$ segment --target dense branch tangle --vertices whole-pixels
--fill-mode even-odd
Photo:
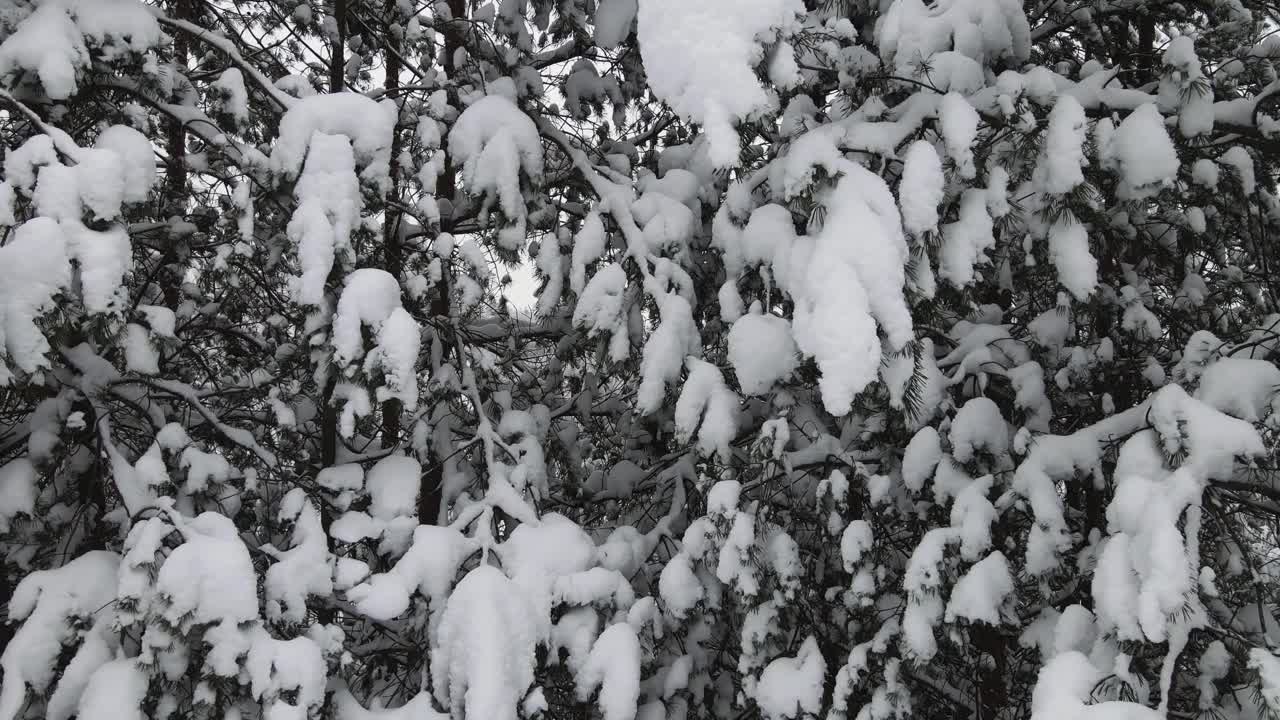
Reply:
[[[1275,231],[1276,42],[1268,3],[1020,3],[1004,0],[858,2],[622,0],[407,1],[21,0],[0,21],[0,139],[6,147],[0,215],[0,534],[14,635],[1,657],[0,720],[138,711],[138,716],[586,718],[731,717],[1252,717],[1279,712],[1272,557],[1280,492],[1274,481]]]

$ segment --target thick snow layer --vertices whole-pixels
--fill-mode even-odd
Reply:
[[[1162,73],[1158,93],[1159,102],[1162,108],[1177,109],[1179,130],[1184,137],[1192,137],[1212,132],[1215,120],[1213,83],[1206,80],[1200,61],[1195,51],[1193,38],[1188,35],[1180,35],[1170,39],[1162,58],[1166,70]]]
[[[1253,422],[1260,421],[1272,412],[1272,403],[1280,386],[1280,370],[1272,362],[1245,358],[1228,357],[1219,359],[1209,364],[1202,373],[1194,397],[1215,409],[1234,417]]]
[[[1081,301],[1085,300],[1093,291],[1097,285],[1098,262],[1090,252],[1088,234],[1084,224],[1065,217],[1052,224],[1049,229],[1048,238],[1050,256],[1056,268],[1059,282],[1071,292],[1072,296]]]
[[[535,611],[520,587],[493,566],[483,565],[468,573],[454,589],[433,638],[431,671],[434,695],[456,717],[485,718],[491,720],[517,720],[519,704],[534,680],[535,647],[537,642]]]
[[[918,0],[895,0],[877,26],[878,44],[886,61],[895,62],[901,74],[910,77],[910,64],[929,59],[937,53],[952,50],[982,63],[1002,57],[1012,61],[1025,61],[1030,55],[1031,35],[1025,11],[1017,0],[954,0],[950,2],[933,4]]]
[[[1247,149],[1240,145],[1233,145],[1217,159],[1219,163],[1230,167],[1238,180],[1245,195],[1252,195],[1256,187],[1256,178],[1253,160]]]
[[[899,197],[904,227],[907,232],[917,236],[928,231],[937,231],[938,209],[944,198],[945,183],[941,160],[932,144],[919,139],[910,145],[905,154],[902,178],[899,188]]]
[[[420,464],[413,458],[402,455],[391,455],[380,460],[369,470],[366,480],[366,487],[371,499],[369,511],[374,518],[386,521],[403,516],[416,516],[416,503],[422,473]]]
[[[6,350],[9,358],[20,371],[30,373],[48,365],[49,343],[35,322],[42,314],[51,309],[59,292],[71,285],[71,268],[67,244],[63,229],[54,220],[47,218],[32,218],[12,232],[7,243],[0,247],[0,348]],[[0,359],[0,387],[9,383],[10,372]]]
[[[710,363],[690,357],[687,361],[688,375],[675,406],[675,419],[677,438],[684,442],[689,441],[696,429],[699,451],[704,455],[719,454],[723,459],[728,457],[730,444],[734,439],[737,429],[737,418],[738,396],[725,385],[720,371]]]
[[[959,93],[952,92],[943,96],[938,107],[938,115],[941,131],[948,155],[955,163],[962,178],[971,179],[976,176],[976,168],[972,150],[972,146],[976,139],[980,118],[973,106]]]
[[[80,30],[69,14],[64,4],[59,2],[44,2],[37,6],[34,12],[22,21],[0,46],[0,76],[8,80],[21,72],[29,72],[37,76],[47,95],[54,100],[65,100],[77,91],[77,74],[90,66],[90,56]]]
[[[805,8],[796,0],[708,0],[692,3],[681,0],[646,0],[640,3],[638,15],[638,40],[651,91],[683,117],[702,124],[710,142],[711,159],[718,168],[738,165],[738,136],[732,124],[776,105],[753,70],[765,58],[758,38],[773,28],[788,27]]]
[[[142,709],[148,692],[150,679],[136,659],[121,659],[110,660],[99,668],[90,676],[88,683],[80,697],[76,716],[82,720],[145,720],[147,716]]]
[[[686,356],[698,356],[701,350],[699,333],[693,319],[691,307],[686,299],[674,293],[667,293],[659,298],[661,321],[644,345],[640,367],[642,379],[638,389],[637,406],[642,413],[649,414],[661,407],[667,386],[676,383]]]
[[[500,95],[487,95],[465,109],[449,134],[449,150],[462,165],[462,178],[469,192],[496,201],[505,218],[517,232],[499,234],[499,241],[511,251],[524,243],[525,202],[520,189],[520,172],[532,179],[540,178],[543,162],[540,137],[534,122],[510,100]]]
[[[366,368],[379,367],[383,370],[385,385],[378,390],[379,399],[400,398],[410,410],[417,404],[416,366],[421,342],[420,331],[416,322],[400,305],[400,287],[393,275],[377,268],[361,268],[348,274],[332,323],[332,343],[335,362],[345,369],[364,355],[363,327],[376,333],[378,345],[365,364]]]
[[[231,117],[237,127],[242,127],[246,125],[249,119],[248,95],[244,85],[243,77],[239,69],[233,67],[225,70],[211,85],[214,89],[222,94],[221,103],[224,112]]]
[[[931,477],[942,455],[941,441],[937,430],[931,426],[924,426],[914,434],[904,451],[901,470],[904,483],[908,489],[917,492],[922,489],[926,480]]]
[[[877,320],[892,349],[901,348],[913,338],[912,320],[903,294],[907,249],[895,200],[881,178],[859,165],[843,161],[841,168],[844,174],[823,201],[827,209],[823,227],[810,248],[792,253],[793,278],[784,285],[796,301],[793,331],[799,349],[816,359],[822,375],[819,382],[826,411],[838,416],[846,415],[855,396],[877,377],[881,361],[881,342],[876,330]]]
[[[859,519],[851,521],[846,527],[841,535],[840,549],[843,565],[846,572],[852,573],[862,561],[867,552],[872,549],[874,541],[872,528],[868,522]]]
[[[288,235],[296,246],[301,274],[295,285],[298,303],[305,305],[320,305],[324,303],[326,283],[337,258],[345,258],[351,251],[351,234],[358,226],[363,205],[352,147],[346,136],[326,134],[318,131],[309,138],[310,148],[301,175],[294,187],[294,194],[298,202],[287,228]]]
[[[749,396],[767,393],[775,383],[790,376],[798,365],[797,348],[791,333],[790,323],[784,318],[760,313],[757,307],[753,306],[752,312],[739,318],[730,329],[728,340],[728,359],[732,365],[742,391]]]
[[[70,254],[79,264],[82,297],[86,309],[94,313],[107,313],[119,310],[122,299],[124,277],[132,268],[133,263],[131,242],[125,229],[117,225],[102,231],[91,230],[78,223],[64,224],[63,228],[67,237]]]
[[[352,146],[357,164],[363,168],[360,176],[381,189],[389,182],[389,166],[392,135],[397,113],[395,102],[389,101],[379,103],[354,91],[314,95],[301,99],[292,105],[280,121],[279,135],[271,154],[271,168],[289,178],[295,178],[303,168],[304,161],[310,154],[308,150],[316,134],[345,136]]]
[[[1120,181],[1116,194],[1121,200],[1142,199],[1155,194],[1176,177],[1179,163],[1175,148],[1167,132],[1163,117],[1154,103],[1147,103],[1136,108],[1123,120],[1100,149],[1102,166],[1117,173]]]
[[[634,720],[640,694],[642,653],[640,643],[635,631],[630,624],[624,622],[611,625],[603,631],[594,643],[585,662],[575,676],[578,701],[588,701],[598,688],[599,692],[597,700],[604,720]]]
[[[112,151],[117,155],[121,164],[120,171],[121,197],[124,202],[133,204],[146,202],[150,191],[155,184],[157,177],[154,151],[150,140],[139,131],[124,125],[112,125],[99,133],[95,143],[95,148]]]
[[[219,513],[206,512],[191,520],[184,529],[185,541],[172,551],[161,567],[156,580],[156,594],[168,599],[163,615],[174,627],[190,627],[195,625],[227,623],[231,626],[251,621],[259,616],[257,577],[248,550],[240,539],[235,526],[229,518]]]
[[[959,619],[993,625],[1001,625],[1001,610],[1006,598],[1014,591],[1014,584],[1005,556],[996,550],[971,567],[953,588],[945,613],[947,623]]]
[[[20,514],[34,517],[35,509],[37,472],[31,461],[23,456],[0,466],[0,534],[8,533],[13,519]]]
[[[65,644],[74,641],[76,632],[66,620],[70,617],[92,617],[114,602],[116,595],[116,579],[120,558],[117,554],[105,551],[90,551],[56,569],[31,572],[19,582],[8,602],[9,620],[22,622],[0,657],[0,667],[4,674],[4,683],[0,690],[0,718],[15,718],[25,703],[28,685],[39,693],[47,690],[55,677],[56,664]]]
[[[1084,181],[1083,168],[1087,163],[1084,151],[1084,144],[1087,138],[1087,123],[1085,113],[1078,100],[1069,95],[1061,95],[1050,113],[1048,129],[1046,133],[1039,163],[1036,169],[1038,181],[1044,192],[1057,195],[1069,192]]]
[[[660,576],[658,588],[665,609],[673,618],[684,619],[705,596],[705,589],[693,569],[692,560],[688,554],[682,552],[674,555],[664,566]]]
[[[630,32],[634,20],[637,12],[637,0],[602,0],[598,5],[594,20],[594,36],[596,45],[604,49],[613,49],[623,41]]]
[[[388,620],[398,617],[409,609],[411,596],[415,591],[431,602],[433,623],[438,618],[455,580],[459,567],[477,548],[476,543],[451,527],[420,525],[413,531],[413,540],[409,549],[389,572],[375,575],[348,591],[348,597],[354,601],[361,613],[378,620]]]
[[[974,282],[974,265],[987,262],[986,251],[995,244],[993,222],[988,210],[986,192],[980,189],[969,188],[961,196],[958,219],[942,227],[943,242],[939,252],[939,263],[938,276],[957,287],[963,287]]]
[[[281,502],[280,519],[294,522],[291,549],[278,551],[275,563],[268,567],[265,580],[266,612],[269,619],[300,626],[304,621],[307,613],[306,601],[309,596],[328,597],[333,591],[333,570],[325,533],[322,527],[320,513],[302,488],[293,488]]]
[[[953,419],[950,435],[953,458],[962,463],[969,462],[977,451],[984,451],[997,458],[1008,451],[1009,443],[1009,434],[1006,423],[997,405],[987,397],[978,397],[968,400]]]
[[[763,716],[769,720],[783,720],[789,718],[817,716],[821,709],[826,670],[826,664],[815,638],[810,636],[804,642],[794,657],[781,657],[774,660],[764,669],[754,690],[754,698]]]

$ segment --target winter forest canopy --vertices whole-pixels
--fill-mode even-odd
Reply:
[[[9,622],[0,632],[0,720],[595,720],[1112,720],[1280,718],[1280,201],[1280,5],[1253,0],[0,0],[0,589]]]

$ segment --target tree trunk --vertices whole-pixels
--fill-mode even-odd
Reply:
[[[384,210],[383,244],[384,254],[384,269],[399,281],[403,283],[403,251],[400,240],[401,213],[397,204],[400,198],[400,170],[399,157],[403,144],[398,128],[393,130],[389,171],[391,183],[387,203]],[[397,91],[400,87],[399,76],[401,69],[398,39],[388,30],[386,37],[385,69],[386,73],[385,85],[388,97],[400,107],[400,98]],[[393,398],[382,403],[382,448],[391,448],[399,444],[402,425],[402,404],[400,400]],[[396,0],[387,0],[385,11],[388,17],[393,17],[396,10]]]
[[[342,92],[345,87],[345,57],[346,27],[346,10],[347,0],[333,0],[332,7],[332,13],[335,20],[336,34],[331,40],[331,56],[329,70],[329,78],[330,92]]]
[[[432,525],[437,523],[442,501],[443,467],[444,457],[435,456],[421,479],[419,491],[418,518],[420,523]],[[455,53],[462,46],[466,27],[465,22],[459,22],[466,14],[465,0],[447,0],[454,21],[449,23],[444,33],[443,65],[450,80],[456,80]],[[446,150],[447,140],[441,143],[440,152],[445,152],[443,169],[437,185],[437,197],[444,197],[450,201],[448,207],[452,208],[452,200],[456,192],[455,171],[452,161]],[[449,266],[446,262],[440,284],[430,306],[431,317],[448,317],[450,310],[449,294],[451,287]],[[441,213],[441,230],[445,232],[451,231],[453,226],[451,214]],[[451,356],[449,341],[443,333],[437,333],[436,342],[445,343],[441,357]],[[458,101],[456,88],[449,88],[448,93],[451,104],[456,105]]]

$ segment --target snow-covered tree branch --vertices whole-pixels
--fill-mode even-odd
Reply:
[[[1254,0],[1187,2],[946,0],[12,0],[0,4],[0,582],[8,623],[0,632],[0,720],[333,719],[833,720],[1280,717],[1279,269],[1280,9]]]

